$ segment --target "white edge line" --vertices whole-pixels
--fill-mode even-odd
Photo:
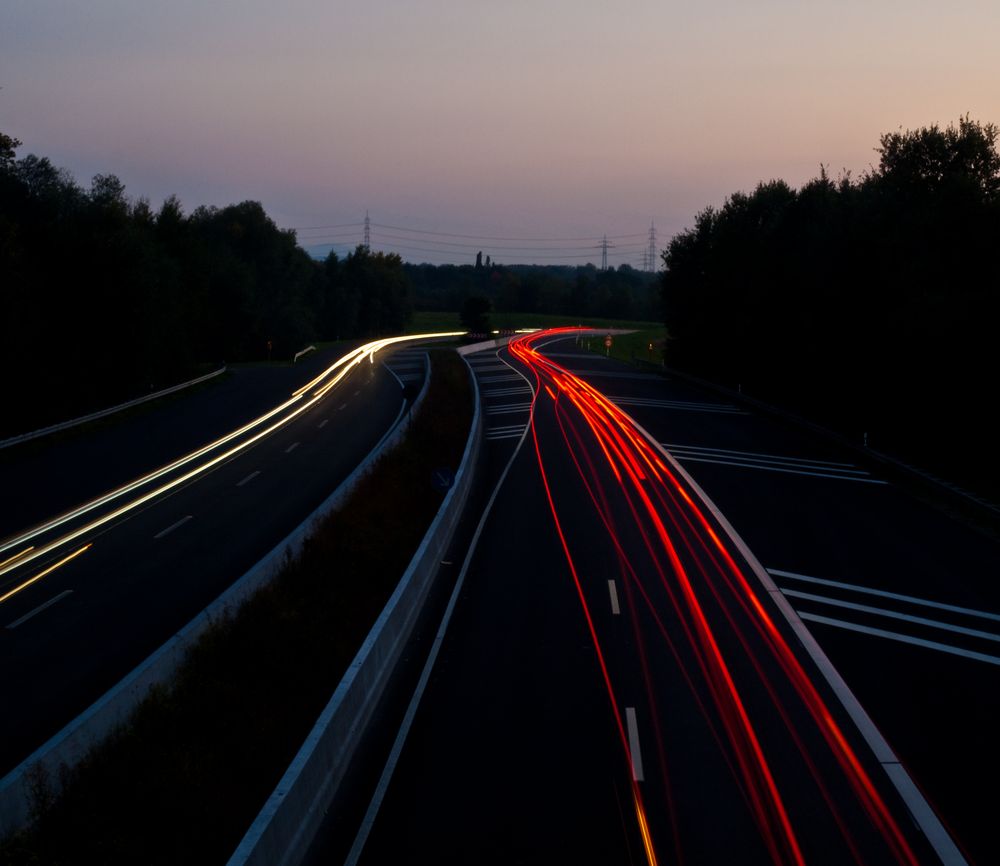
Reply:
[[[883,767],[916,822],[945,866],[969,866],[964,857],[902,765],[883,736],[799,616],[784,597],[764,568],[724,515],[693,478],[661,444],[633,418],[632,423],[667,460],[709,510],[732,541],[785,618],[849,715],[878,761]]]
[[[382,362],[382,366],[395,378],[400,388],[405,390],[404,384],[398,374],[390,368],[386,362]]]
[[[790,589],[782,588],[783,594],[795,598],[850,610],[889,618],[951,632],[979,639],[1000,642],[1000,635],[956,625],[924,617],[920,617],[891,610],[877,607]]]
[[[968,650],[937,642],[837,619],[804,611],[798,611],[799,616],[806,620],[868,635],[879,637],[988,663],[1000,666],[1000,657]]]
[[[72,589],[67,589],[45,602],[39,605],[21,617],[7,625],[6,629],[11,630],[16,628],[59,601],[74,592]]]
[[[345,866],[355,866],[360,858],[390,783],[446,634],[449,623],[463,586],[465,577],[475,553],[480,536],[511,467],[518,455],[528,432],[526,428],[520,442],[508,461],[486,505],[472,538],[440,625],[421,674],[378,783],[345,862]],[[508,365],[522,376],[530,386],[530,381],[512,366]]]
[[[848,583],[815,577],[778,569],[768,568],[767,572],[773,576],[784,577],[865,594],[894,599],[914,604],[1000,622],[1000,615],[975,609],[933,601],[912,596]]]
[[[717,460],[698,457],[691,457],[681,454],[676,459],[691,462],[705,463],[755,469],[767,471],[837,480],[852,481],[880,485],[888,485],[886,481],[879,479],[850,476],[832,473],[813,472],[777,467],[743,463],[727,460]]]

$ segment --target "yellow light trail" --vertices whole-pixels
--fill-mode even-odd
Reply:
[[[92,547],[92,543],[88,543],[71,554],[40,572],[36,575],[12,589],[0,597],[0,603],[4,602],[21,591],[65,564],[78,557],[87,550]]]
[[[161,477],[168,472],[185,465],[258,426],[296,403],[301,404],[274,423],[232,448],[197,466],[180,476],[45,545],[23,551],[0,565],[0,576],[63,546],[169,491],[246,449],[316,404],[346,373],[344,368],[331,384],[322,388],[306,401],[300,388],[288,401],[233,432],[164,467],[27,532],[0,547],[1,552],[68,522]],[[449,332],[380,339],[364,345],[340,359],[304,388],[311,387],[352,359],[357,363],[389,345],[403,341],[437,339],[460,335],[464,332]],[[8,597],[2,596],[0,603]]]
[[[32,550],[34,549],[34,545],[29,547],[8,558],[0,563],[0,569],[17,560],[24,556]]]

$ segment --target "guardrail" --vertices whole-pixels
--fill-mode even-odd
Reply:
[[[289,866],[302,863],[324,819],[326,809],[333,800],[417,620],[438,571],[442,557],[454,534],[475,479],[481,445],[483,425],[478,384],[470,369],[475,398],[475,409],[472,426],[456,479],[401,580],[296,757],[230,859],[227,866]]]
[[[402,409],[386,432],[365,458],[331,495],[293,531],[197,616],[87,709],[0,780],[0,835],[5,835],[25,825],[30,818],[32,785],[40,777],[58,788],[62,767],[75,767],[91,747],[99,743],[118,726],[125,723],[152,686],[166,682],[177,670],[189,649],[212,623],[234,609],[279,572],[288,556],[296,555],[317,524],[338,506],[353,490],[385,450],[394,446],[406,433]],[[411,408],[416,410],[425,398],[430,377],[426,376],[420,393]]]
[[[127,402],[74,419],[22,434],[17,435],[0,441],[0,449],[8,447],[78,426],[116,413],[201,383],[220,375],[228,369],[224,364],[220,369],[202,376]]]

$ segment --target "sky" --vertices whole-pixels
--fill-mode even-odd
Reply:
[[[697,212],[761,181],[781,177],[796,187],[818,174],[821,164],[858,175],[877,161],[876,147],[882,133],[956,121],[963,115],[1000,124],[1000,4],[994,0],[841,0],[837,3],[808,0],[407,0],[211,0],[4,0],[0,7],[0,130],[23,141],[18,154],[37,153],[70,170],[85,187],[94,173],[116,173],[132,195],[158,203],[176,193],[187,209],[258,199],[281,228],[296,228],[302,245],[335,241],[342,252],[360,241],[365,211],[371,215],[373,249],[395,249],[411,261],[473,261],[479,248],[499,261],[600,262],[599,238],[610,237],[609,263],[640,266],[650,224],[655,221],[658,249],[694,221]]]

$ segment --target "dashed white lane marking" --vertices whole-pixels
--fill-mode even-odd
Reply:
[[[608,583],[612,613],[615,615],[620,615],[620,609],[619,598],[617,590],[616,581],[609,578]]]
[[[644,776],[640,745],[635,711],[634,707],[626,707],[626,719],[629,743],[629,747],[632,769],[632,773],[634,781],[644,781]]]
[[[884,630],[809,613],[804,611],[795,611],[801,619],[832,626],[847,630],[897,641],[1000,666],[1000,657],[993,656],[988,654],[971,651],[949,645]]]
[[[789,589],[781,589],[784,595],[799,599],[816,602],[849,610],[876,615],[948,631],[968,636],[991,641],[1000,642],[1000,636],[992,633],[951,624],[923,617],[915,616],[881,608]]]
[[[323,419],[318,425],[318,429],[322,429],[329,421],[329,419]]]
[[[154,539],[161,539],[181,526],[192,519],[193,519],[193,515],[187,515],[154,535]]]
[[[825,586],[833,587],[870,595],[902,601],[913,604],[991,620],[1000,622],[1000,614],[993,613],[965,607],[936,602],[921,598],[858,585],[810,576],[778,569],[767,569],[768,573],[774,576],[783,577]]]
[[[359,396],[361,392],[359,391],[361,390],[356,390],[353,396]]]
[[[284,450],[286,454],[291,452],[296,449],[299,445],[300,444],[297,440],[297,442],[292,443],[289,447]]]
[[[53,605],[62,599],[73,593],[73,590],[66,590],[38,606],[23,616],[12,622],[5,627],[9,630],[14,629],[26,622],[49,607]]]
[[[236,484],[237,487],[241,487],[248,483],[256,477],[261,474],[261,470],[255,470]]]
[[[343,404],[342,404],[338,407],[337,411],[341,411],[347,407],[347,404],[345,403]]]

